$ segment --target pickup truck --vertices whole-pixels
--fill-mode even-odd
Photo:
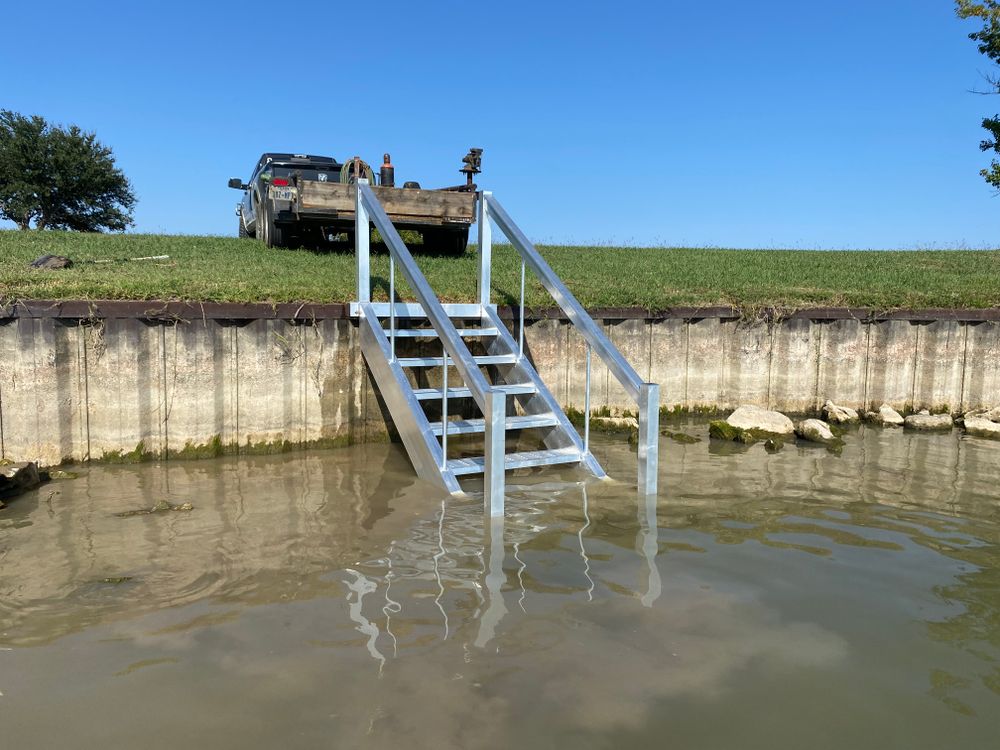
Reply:
[[[390,219],[398,230],[414,230],[422,235],[424,252],[461,256],[467,248],[469,228],[475,219],[476,186],[471,177],[480,171],[481,149],[471,149],[460,171],[467,176],[466,184],[438,189],[423,189],[415,181],[396,188],[388,154],[377,176],[368,165],[356,157],[342,164],[332,157],[284,153],[265,153],[259,159],[247,184],[238,178],[229,179],[229,187],[245,191],[237,208],[239,237],[256,237],[269,247],[320,246],[331,244],[344,235],[353,245],[355,212],[354,184],[358,177],[367,177]]]

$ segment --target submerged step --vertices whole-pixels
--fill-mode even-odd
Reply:
[[[437,330],[430,328],[424,329],[397,329],[394,335],[398,338],[438,338]],[[486,328],[462,328],[456,329],[459,335],[463,337],[474,337],[478,336],[489,337],[493,337],[498,335],[498,329],[494,327]],[[390,332],[389,328],[384,328],[385,336],[390,336]]]
[[[536,415],[508,416],[504,427],[507,431],[548,427],[557,425],[559,421],[555,414],[548,413]],[[473,434],[485,432],[485,420],[481,418],[474,419],[452,420],[447,422],[449,435],[460,434]],[[435,436],[440,436],[442,432],[442,423],[440,421],[430,423],[431,429]]]
[[[507,454],[505,458],[505,470],[562,464],[579,463],[584,455],[575,448],[562,448],[560,449],[522,452]],[[447,462],[448,469],[457,476],[484,472],[485,458],[481,457],[453,459]]]
[[[529,383],[525,384],[505,384],[492,386],[509,395],[529,395],[537,393],[538,389],[534,384]],[[441,400],[443,395],[441,388],[422,388],[413,390],[414,395],[418,401],[433,400]],[[448,399],[471,398],[471,390],[463,386],[458,387],[448,387]]]
[[[409,358],[399,358],[397,361],[401,367],[419,368],[420,367],[439,367],[443,365],[443,357],[411,357]],[[517,360],[517,354],[504,354],[502,355],[486,355],[476,356],[472,358],[477,365],[487,365],[514,364]],[[450,359],[450,365],[455,360]]]

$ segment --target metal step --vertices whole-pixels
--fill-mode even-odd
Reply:
[[[511,416],[507,417],[504,428],[508,431],[549,427],[558,425],[559,421],[555,414],[540,414],[536,415]],[[449,435],[485,433],[485,420],[480,418],[475,419],[451,420],[447,422]],[[439,437],[442,433],[442,423],[439,421],[430,423],[433,434]]]
[[[438,334],[434,329],[430,328],[424,329],[397,329],[394,335],[398,338],[437,338]],[[493,337],[498,335],[498,329],[492,328],[476,328],[456,329],[459,335],[463,337],[468,337],[485,336]],[[390,329],[384,328],[386,336],[390,336]]]
[[[455,318],[479,319],[483,307],[477,303],[442,303],[441,306],[447,316]],[[398,302],[394,305],[396,318],[426,319],[427,315],[423,306],[418,303],[410,303]],[[376,318],[389,318],[393,307],[387,302],[382,303],[368,303],[368,308]],[[355,316],[360,314],[361,305],[357,302],[352,302],[350,306],[350,315]]]
[[[398,358],[398,362],[401,367],[417,368],[420,367],[441,367],[443,364],[443,357],[413,357],[411,358]],[[493,355],[477,356],[473,357],[474,361],[479,365],[490,365],[513,364],[517,362],[518,358],[517,354],[503,354],[501,355]]]
[[[577,448],[563,448],[559,449],[512,453],[505,456],[505,470],[563,464],[579,463],[584,456]],[[484,472],[485,459],[481,457],[453,459],[447,461],[447,468],[456,476],[480,473]]]
[[[537,392],[537,387],[531,383],[524,384],[503,384],[494,386],[508,395],[530,395]],[[418,401],[433,400],[441,401],[443,393],[441,388],[423,388],[413,390],[414,395]],[[449,387],[448,392],[448,399],[471,398],[471,389],[461,386],[459,387]]]

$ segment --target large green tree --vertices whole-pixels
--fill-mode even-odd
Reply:
[[[970,39],[977,41],[979,51],[996,65],[1000,65],[1000,0],[984,0],[980,3],[969,0],[956,0],[956,12],[959,17],[965,19],[977,19],[982,22],[982,29],[969,35]],[[984,118],[982,126],[989,133],[989,137],[983,140],[980,145],[982,150],[1000,154],[1000,115]],[[986,181],[1000,191],[1000,163],[995,158],[988,169],[981,170],[982,175]],[[1000,77],[987,74],[986,79],[991,90],[985,93],[1000,94]]]
[[[94,133],[86,132],[74,125],[64,127],[52,125],[39,115],[29,117],[7,110],[0,110],[0,217],[15,222],[20,229],[43,228],[88,231],[122,231],[132,224],[132,213],[136,199],[128,179],[116,165],[111,149],[100,143]]]

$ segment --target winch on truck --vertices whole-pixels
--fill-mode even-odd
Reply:
[[[423,189],[417,182],[409,181],[396,188],[394,170],[389,154],[385,154],[378,174],[358,156],[341,163],[332,157],[282,153],[266,153],[261,156],[248,183],[236,177],[229,180],[228,187],[245,191],[237,209],[240,237],[256,237],[269,247],[316,246],[330,245],[345,235],[347,243],[353,245],[355,220],[355,191],[352,186],[359,178],[368,180],[394,225],[402,230],[413,230],[422,234],[424,251],[460,256],[466,250],[470,226],[475,218],[476,187],[472,177],[480,172],[482,149],[474,148],[463,158],[463,166],[459,171],[466,176],[466,184],[436,189]]]

